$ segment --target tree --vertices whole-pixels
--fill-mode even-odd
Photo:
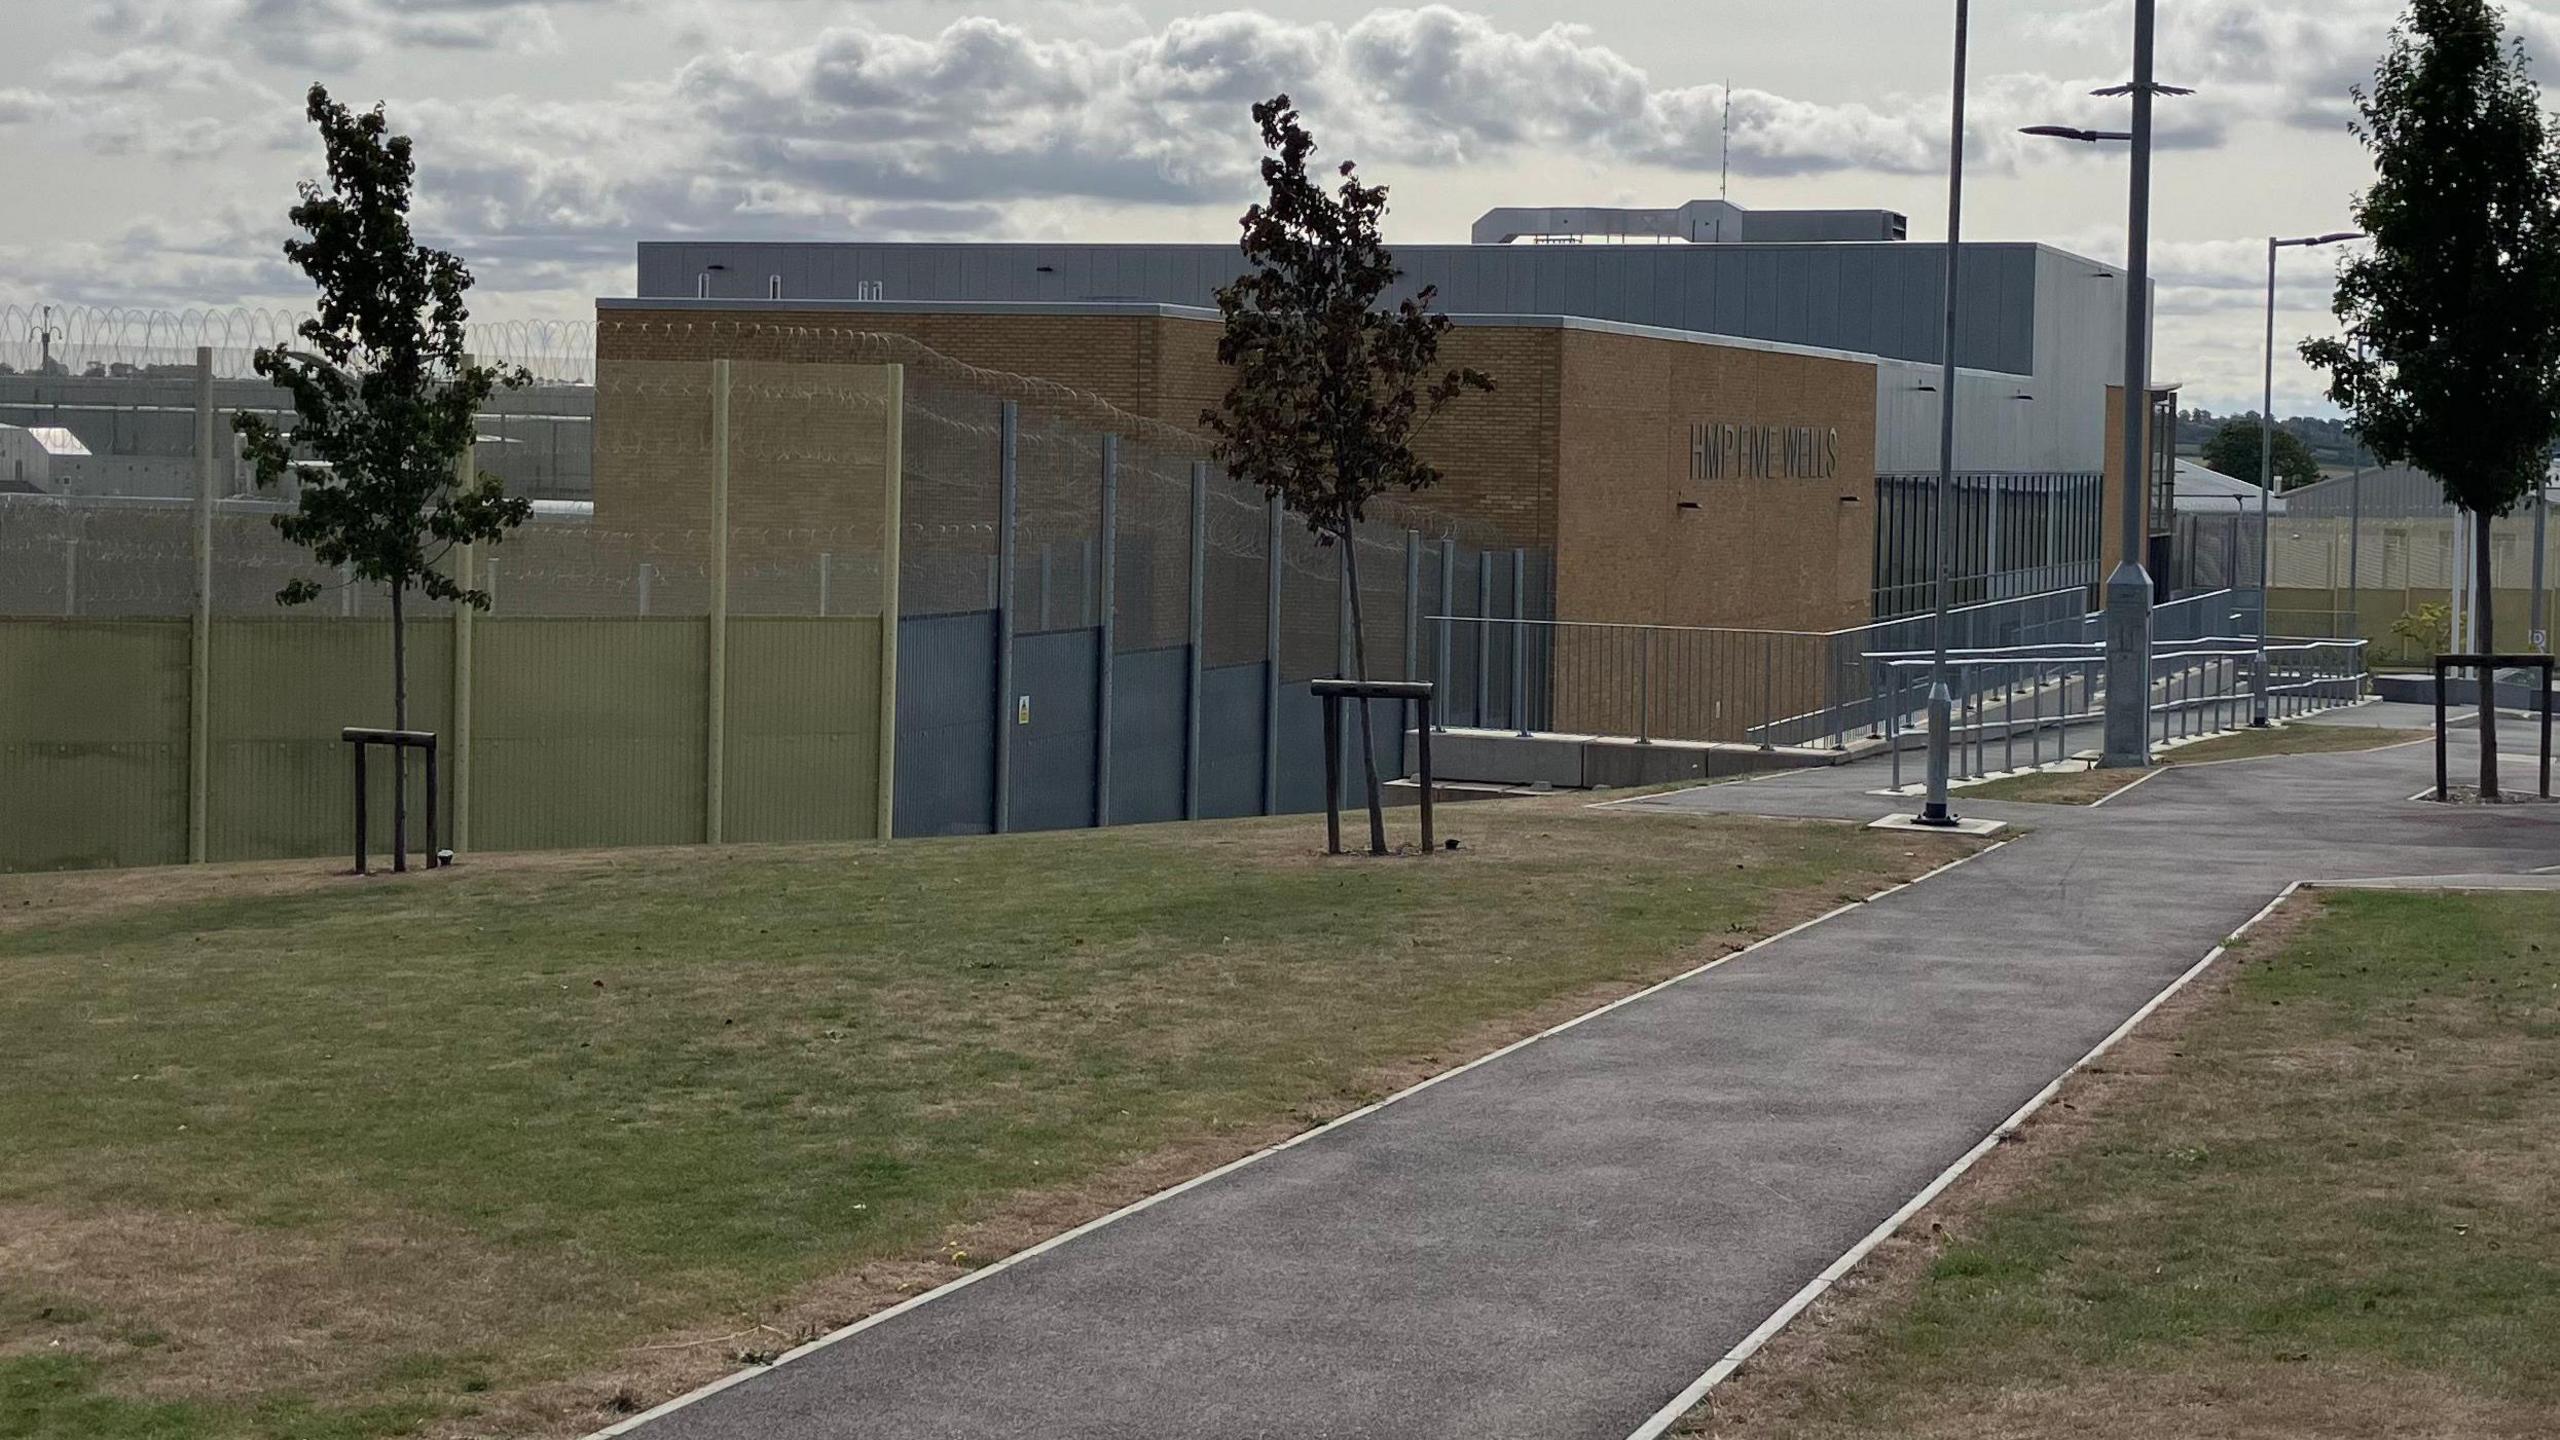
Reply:
[[[382,107],[355,114],[315,83],[305,109],[325,144],[329,184],[304,181],[288,217],[299,232],[282,250],[319,288],[318,308],[295,329],[304,349],[284,343],[255,352],[254,370],[289,391],[297,418],[289,433],[248,411],[233,418],[261,486],[301,475],[294,508],[274,518],[277,529],[321,564],[385,586],[392,611],[393,727],[407,729],[405,604],[409,591],[485,610],[488,594],[461,586],[436,566],[454,546],[499,539],[527,516],[529,502],[506,496],[495,476],[458,474],[459,462],[474,437],[474,416],[496,388],[526,385],[526,371],[475,365],[465,353],[469,272],[457,256],[415,243],[408,223],[414,170],[409,137],[389,133]],[[304,604],[322,593],[315,581],[298,578],[278,592],[280,604]],[[394,825],[405,820],[405,767],[395,766]]]
[[[2221,421],[2204,444],[2201,463],[2221,474],[2255,484],[2260,483],[2262,436],[2258,417],[2235,417]],[[2307,445],[2290,430],[2279,427],[2273,433],[2273,457],[2279,492],[2317,481],[2321,474],[2319,463]]]
[[[1473,369],[1438,369],[1438,344],[1450,321],[1429,309],[1437,291],[1429,286],[1387,310],[1381,301],[1401,275],[1379,235],[1387,188],[1361,184],[1352,161],[1338,165],[1339,188],[1330,193],[1310,177],[1306,163],[1317,146],[1284,93],[1252,107],[1266,151],[1259,170],[1268,195],[1242,215],[1240,248],[1251,269],[1216,293],[1224,327],[1217,352],[1235,377],[1220,406],[1202,412],[1219,463],[1296,511],[1323,543],[1346,545],[1356,676],[1367,680],[1365,629],[1353,531],[1373,501],[1389,492],[1427,489],[1441,477],[1410,448],[1420,426],[1466,390],[1491,390],[1493,381]],[[1372,854],[1387,852],[1370,705],[1362,702],[1360,720]]]
[[[2475,516],[2479,650],[2493,653],[2490,518],[2508,513],[2539,484],[2560,419],[2560,147],[2547,127],[2522,46],[2505,38],[2501,13],[2487,0],[2415,0],[2392,34],[2369,94],[2359,86],[2357,135],[2374,157],[2375,179],[2352,212],[2374,244],[2341,265],[2334,309],[2347,334],[2303,344],[2304,358],[2330,374],[2330,393],[2374,452],[2436,474],[2449,502]],[[2480,707],[2480,790],[2485,799],[2499,794],[2495,705]]]

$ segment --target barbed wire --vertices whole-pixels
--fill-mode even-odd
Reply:
[[[252,355],[259,349],[291,341],[310,311],[248,306],[171,309],[32,302],[0,304],[0,363],[20,372],[36,373],[49,363],[75,376],[95,370],[111,375],[193,364],[197,347],[210,348],[218,378],[253,377]],[[474,320],[467,325],[470,351],[485,363],[525,367],[539,382],[585,385],[594,382],[595,325],[591,320]]]

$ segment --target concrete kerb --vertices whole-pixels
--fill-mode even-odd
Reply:
[[[766,1365],[746,1367],[587,1435],[586,1440],[610,1440],[763,1374],[818,1353],[906,1313],[941,1299],[1083,1236],[1372,1115],[1431,1088],[1655,994],[1693,980],[1724,965],[1932,879],[2005,847],[2011,840],[2001,840],[1937,866],[1910,880],[1888,886],[1540,1031],[1279,1142],[1140,1199],[785,1352]]]
[[[2171,998],[2220,960],[2230,947],[2306,886],[2296,881],[2288,885],[2240,927],[2172,981],[2075,1062],[2071,1064],[1888,1217],[1799,1290],[1693,1382],[1630,1433],[1627,1440],[1657,1440],[1824,1293],[1927,1206],[2001,1142],[2014,1133],[2057,1095],[2064,1084],[2122,1041]]]

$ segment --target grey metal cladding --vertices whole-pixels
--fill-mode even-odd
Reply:
[[[1943,249],[1936,243],[1415,245],[1397,248],[1410,289],[1436,284],[1440,308],[1451,313],[1565,315],[1856,351],[1934,363],[1943,315]],[[642,297],[691,297],[707,273],[714,298],[763,299],[767,275],[782,275],[785,299],[865,299],[860,286],[877,282],[883,301],[1132,301],[1211,307],[1216,286],[1240,266],[1233,247],[1224,245],[715,242],[641,242],[638,280]],[[1958,358],[1968,366],[2024,374],[2034,372],[2036,246],[2019,243],[1968,244],[1960,279],[1965,304]]]

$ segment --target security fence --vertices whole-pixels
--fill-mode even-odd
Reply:
[[[1969,604],[2099,583],[2104,536],[2103,475],[2093,472],[2032,473],[1966,472],[1951,477],[1949,550],[1955,603]],[[1933,474],[1886,474],[1877,476],[1873,614],[1883,617],[1904,616],[1932,609],[1937,561],[1937,476]]]
[[[2279,633],[2353,636],[2370,641],[2376,664],[2418,666],[2450,639],[2429,640],[2430,622],[2450,623],[2460,585],[2469,604],[2471,558],[2462,521],[2450,514],[2368,513],[2362,515],[2277,513],[2270,517],[2265,543],[2271,576],[2271,626]],[[2502,643],[2536,649],[2533,631],[2550,629],[2560,598],[2560,526],[2537,527],[2529,504],[2523,511],[2491,522],[2496,633]],[[2253,508],[2200,505],[2177,515],[2174,584],[2182,588],[2255,588],[2261,566],[2260,519]]]
[[[494,592],[488,613],[407,597],[408,725],[439,732],[444,756],[438,801],[458,850],[820,838],[880,833],[894,736],[883,723],[894,654],[881,621],[896,552],[891,486],[899,421],[895,372],[880,367],[741,367],[727,387],[702,371],[649,394],[676,523],[600,523],[588,512],[539,514],[501,541],[439,556],[446,573]],[[321,569],[273,529],[281,501],[220,492],[228,424],[208,374],[194,387],[197,496],[187,499],[10,496],[0,500],[0,808],[0,868],[30,868],[342,854],[347,844],[353,778],[339,728],[393,724],[390,598],[381,588]],[[277,590],[298,579],[322,588],[317,604],[280,608]],[[822,496],[815,519],[770,502],[785,492]],[[394,760],[375,755],[370,785],[385,794]],[[387,843],[388,807],[376,804],[375,848]]]
[[[457,850],[971,833],[1320,808],[1320,712],[1306,682],[1351,670],[1347,550],[1210,467],[1197,437],[1049,384],[963,366],[901,337],[837,338],[816,358],[608,362],[595,392],[594,500],[548,504],[502,541],[452,552],[437,563],[493,599],[485,613],[408,596],[409,724],[442,735],[441,807]],[[320,569],[273,530],[284,501],[241,489],[210,365],[183,391],[192,496],[0,496],[0,869],[333,855],[345,850],[353,781],[338,729],[392,724],[389,604],[381,588]],[[1369,673],[1483,686],[1511,657],[1435,655],[1417,617],[1454,596],[1525,615],[1546,604],[1545,560],[1388,507],[1355,535]],[[1396,771],[1402,715],[1376,708],[1382,765]],[[322,587],[316,604],[281,609],[273,597],[294,579]],[[372,786],[384,794],[393,761],[375,757]]]

